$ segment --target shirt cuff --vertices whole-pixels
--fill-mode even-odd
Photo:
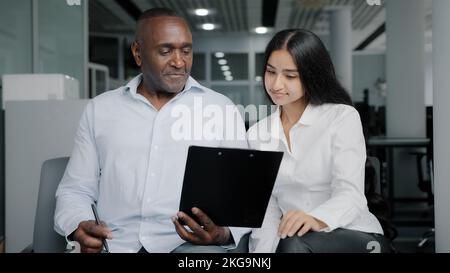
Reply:
[[[228,250],[234,249],[238,246],[240,241],[244,234],[245,234],[251,231],[251,229],[249,228],[230,227],[229,226],[230,232],[230,236],[232,236],[234,242],[226,245],[223,245],[221,246]]]
[[[338,228],[338,223],[337,225],[336,221],[333,221],[332,217],[329,217],[329,213],[324,212],[319,210],[313,210],[313,211],[309,213],[309,215],[321,221],[327,225],[327,227],[321,229],[320,232],[330,232]]]

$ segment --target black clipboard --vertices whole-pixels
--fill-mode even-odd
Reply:
[[[283,155],[283,152],[262,151],[230,148],[216,148],[196,146],[189,146],[179,210],[189,214],[193,219],[197,219],[191,212],[191,207],[197,207],[204,211],[216,225],[222,226],[245,227],[257,228],[261,227]]]

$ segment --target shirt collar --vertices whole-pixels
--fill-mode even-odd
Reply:
[[[279,139],[285,146],[287,153],[291,154],[284,131],[281,120],[280,115],[282,109],[278,106],[276,110],[271,117],[272,118],[270,131],[270,135],[272,139]],[[308,104],[299,120],[292,128],[296,128],[300,124],[307,126],[312,125],[316,121],[320,114],[320,106],[316,105]]]
[[[300,118],[294,126],[297,126],[298,124],[307,125],[311,125],[316,121],[320,114],[320,106],[318,105],[312,105],[309,102]],[[278,122],[281,124],[281,119],[280,117],[281,109],[279,105],[276,110],[273,115],[273,116],[276,120]]]
[[[186,83],[184,90],[181,92],[191,90],[193,89],[198,90],[203,92],[205,91],[204,87],[200,84],[193,78],[190,75]]]
[[[313,105],[309,103],[308,104],[299,121],[297,122],[304,125],[312,125],[317,119],[320,115],[320,106],[318,105]]]
[[[137,89],[143,78],[142,73],[141,73],[134,78],[125,85],[125,91],[129,91],[134,97],[137,93]],[[204,92],[205,90],[203,86],[199,84],[196,80],[189,76],[184,89],[180,93],[191,90],[198,90]]]
[[[125,85],[125,91],[129,91],[134,97],[137,93],[137,89],[142,80],[142,74],[139,74],[139,75],[135,77]]]

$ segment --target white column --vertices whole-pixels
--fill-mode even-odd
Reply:
[[[436,252],[450,252],[450,215],[448,211],[450,207],[450,174],[448,166],[450,159],[450,146],[449,142],[450,136],[450,127],[448,118],[450,115],[450,109],[447,104],[450,102],[450,78],[448,72],[450,69],[450,31],[448,28],[450,21],[449,13],[450,9],[450,1],[446,0],[433,0],[433,86],[433,99],[434,105],[433,109],[434,129],[434,186],[435,202]]]
[[[32,8],[32,27],[31,25],[32,31],[32,72],[34,73],[38,73],[39,69],[39,28],[38,7],[38,1],[36,0],[32,0],[31,4]]]
[[[85,90],[80,90],[80,98],[87,99],[89,98],[89,0],[84,0],[82,4],[83,4],[83,23],[84,45],[83,55],[84,63],[83,61],[84,71],[84,85],[79,89],[83,89]]]
[[[386,131],[387,137],[395,137],[426,137],[426,114],[424,94],[425,86],[425,6],[423,0],[391,0],[386,2],[386,75],[387,79],[386,118]],[[390,185],[395,198],[417,198],[426,196],[417,186],[418,182],[418,174],[415,156],[411,155],[412,148],[395,148],[393,152],[392,162],[393,166],[392,180]]]
[[[388,137],[424,137],[426,133],[424,92],[425,82],[424,62],[425,58],[425,8],[423,0],[396,0],[394,1],[386,1],[386,28],[387,38],[386,42],[387,88],[386,111],[386,131]]]
[[[352,23],[351,25],[352,16],[351,7],[343,6],[345,7],[339,7],[333,8],[330,12],[330,38],[331,44],[330,49],[337,76],[344,88],[351,94],[352,92]]]

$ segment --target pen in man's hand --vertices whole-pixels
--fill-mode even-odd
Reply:
[[[94,203],[92,204],[91,205],[94,215],[95,219],[97,225],[99,225],[101,224],[97,211],[95,204]],[[109,248],[107,242],[105,238],[102,238],[102,240],[103,246],[107,254],[108,252],[109,254]]]

